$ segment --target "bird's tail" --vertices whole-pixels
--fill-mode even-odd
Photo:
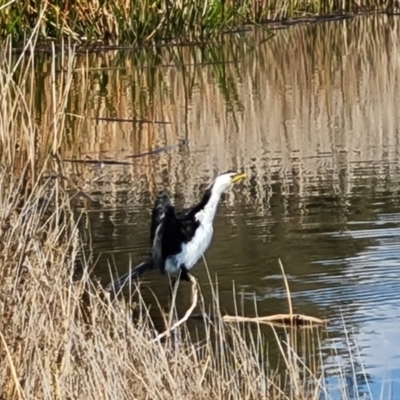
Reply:
[[[145,272],[153,268],[153,263],[151,257],[149,259],[143,262],[114,281],[109,284],[107,288],[109,290],[113,290],[118,293],[126,284],[138,278]]]

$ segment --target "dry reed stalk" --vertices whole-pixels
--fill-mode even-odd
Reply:
[[[289,308],[289,311],[290,319],[292,319],[293,313],[293,309],[292,305],[290,289],[288,283],[286,275],[284,269],[283,265],[280,259],[278,260],[280,267],[281,271],[285,286]]]

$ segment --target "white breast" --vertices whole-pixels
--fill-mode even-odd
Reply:
[[[189,270],[197,264],[201,257],[208,248],[211,242],[212,237],[213,233],[213,228],[212,223],[201,223],[199,227],[197,228],[194,236],[190,242],[182,245],[182,252],[175,257],[171,257],[166,260],[165,269],[168,273],[176,274],[178,272],[178,268],[183,264]]]
[[[210,245],[213,233],[213,228],[212,224],[201,224],[197,229],[193,238],[189,243],[184,246],[185,248],[184,252],[185,258],[185,265],[187,269],[191,269],[199,260]]]
[[[219,200],[221,195],[221,191],[214,191],[214,188],[212,194],[205,208],[198,212],[195,216],[196,219],[200,224],[196,230],[194,236],[190,242],[182,246],[182,252],[173,257],[169,257],[166,261],[165,266],[165,270],[169,273],[175,274],[179,272],[179,268],[182,264],[189,270],[196,265],[196,264],[210,245],[213,233],[213,222]]]

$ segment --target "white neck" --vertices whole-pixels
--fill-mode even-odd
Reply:
[[[201,220],[202,223],[212,223],[214,219],[218,205],[219,202],[221,197],[222,191],[217,188],[213,187],[210,198],[209,199],[203,210],[203,214]]]

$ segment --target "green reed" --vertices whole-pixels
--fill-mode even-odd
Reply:
[[[322,16],[336,13],[366,11],[395,11],[393,0],[381,1],[376,0],[366,1],[313,0],[309,1],[299,0],[241,0],[213,0],[204,2],[189,0],[144,0],[132,1],[114,0],[110,1],[92,0],[72,0],[68,2],[59,0],[41,1],[10,1],[0,6],[0,38],[10,35],[19,42],[34,29],[37,24],[41,39],[51,39],[63,37],[70,37],[77,41],[94,40],[102,40],[110,44],[117,43],[127,43],[132,44],[162,42],[202,41],[216,37],[227,31],[249,24],[262,24],[268,21],[279,20],[304,16]]]

